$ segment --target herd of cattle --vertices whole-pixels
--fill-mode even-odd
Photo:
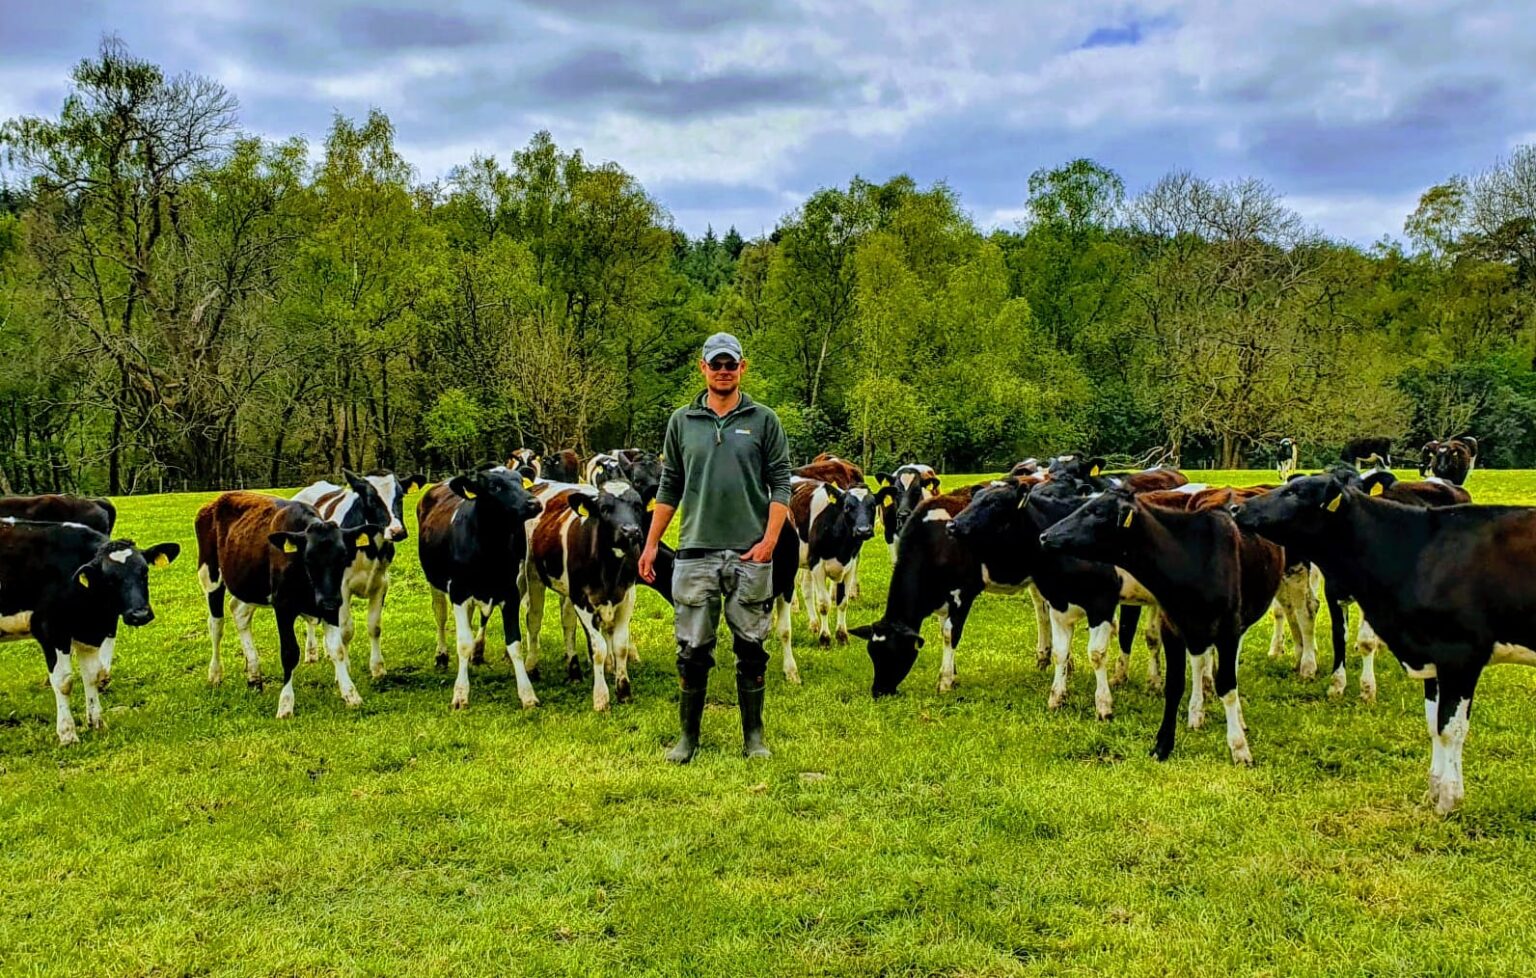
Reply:
[[[1252,763],[1237,685],[1237,654],[1244,632],[1267,613],[1275,616],[1271,656],[1291,633],[1304,679],[1318,669],[1313,627],[1323,599],[1330,611],[1334,659],[1329,695],[1345,691],[1346,604],[1359,604],[1360,693],[1375,699],[1374,655],[1384,644],[1423,685],[1431,745],[1430,799],[1443,812],[1463,798],[1462,755],[1473,693],[1483,667],[1497,662],[1536,663],[1536,507],[1474,506],[1463,484],[1476,459],[1476,442],[1466,438],[1425,446],[1419,482],[1398,481],[1389,471],[1391,443],[1351,442],[1342,462],[1316,475],[1296,473],[1297,447],[1287,438],[1276,449],[1277,484],[1243,487],[1196,486],[1174,468],[1108,474],[1102,460],[1073,455],[1020,462],[1002,479],[943,492],[933,468],[915,463],[878,476],[872,490],[858,466],[828,454],[795,471],[791,523],[774,554],[773,614],[787,681],[800,682],[791,641],[791,609],[801,602],[821,645],[855,636],[868,641],[875,697],[895,693],[918,659],[923,620],[936,616],[943,645],[937,688],[953,688],[956,656],[973,603],[983,591],[1029,594],[1036,622],[1036,665],[1054,667],[1048,705],[1058,709],[1068,696],[1071,645],[1078,622],[1086,623],[1098,717],[1113,715],[1113,687],[1124,682],[1139,621],[1150,652],[1147,683],[1165,694],[1154,755],[1172,753],[1189,662],[1194,668],[1184,715],[1191,728],[1201,726],[1210,691],[1221,700],[1232,759]],[[353,598],[366,600],[371,675],[384,676],[380,626],[407,495],[418,488],[419,560],[432,595],[438,666],[448,666],[447,622],[451,608],[458,665],[451,706],[468,705],[470,666],[483,661],[488,623],[498,608],[521,703],[536,706],[540,633],[547,590],[559,596],[567,680],[584,676],[575,638],[579,623],[590,650],[594,710],[630,698],[629,663],[639,658],[628,628],[641,581],[636,568],[663,468],[655,453],[625,449],[580,460],[572,451],[542,458],[529,451],[428,487],[422,477],[381,472],[311,485],[290,499],[243,491],[225,492],[196,514],[197,575],[208,604],[210,684],[222,682],[221,650],[226,602],[234,620],[251,686],[264,682],[251,626],[257,607],[270,607],[276,616],[283,673],[277,716],[293,715],[295,668],[324,648],[346,704],[362,702],[349,670]],[[150,623],[149,571],[180,556],[174,542],[143,549],[111,536],[117,513],[107,500],[51,495],[0,499],[0,640],[33,637],[43,646],[63,744],[78,739],[68,700],[78,661],[90,727],[102,726],[100,692],[109,682],[118,623]],[[894,568],[882,617],[849,630],[846,603],[858,594],[860,552],[881,523]],[[663,546],[653,588],[670,602],[672,551]],[[1118,629],[1120,656],[1111,664],[1110,645]],[[303,651],[294,628],[307,624]]]

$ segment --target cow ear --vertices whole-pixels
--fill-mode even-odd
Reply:
[[[1382,495],[1385,489],[1384,483],[1380,480],[1376,480],[1372,484],[1369,491],[1369,495],[1374,496],[1378,496]]]
[[[656,509],[657,503],[654,498],[646,502],[645,508],[646,512],[652,512]]]
[[[1089,475],[1093,477],[1099,476],[1107,465],[1106,461],[1099,456],[1089,460]]]
[[[849,635],[869,641],[874,639],[876,635],[876,627],[878,623],[871,623],[871,624],[856,626],[849,630]]]
[[[1133,523],[1136,511],[1133,505],[1128,506],[1122,519],[1120,525],[1122,529],[1128,529]]]
[[[180,545],[176,543],[164,543],[145,549],[142,553],[149,566],[156,568],[164,568],[176,560],[180,553],[181,549]]]
[[[295,554],[301,551],[305,543],[305,537],[303,533],[287,532],[274,532],[269,535],[269,543],[277,549],[286,554]]]
[[[413,473],[405,478],[401,483],[404,491],[408,494],[416,490],[423,488],[427,483],[425,476],[420,473]]]
[[[478,494],[477,480],[469,476],[460,475],[453,478],[449,483],[449,489],[466,500],[474,500]]]
[[[832,483],[826,483],[823,488],[830,503],[834,503],[838,502],[842,494],[840,489]]]
[[[584,520],[589,518],[592,514],[592,498],[582,493],[573,492],[570,497],[569,503],[571,510]]]
[[[342,472],[344,479],[352,490],[357,493],[361,494],[365,494],[371,484],[347,469],[343,469]]]
[[[940,491],[940,482],[938,476],[932,476],[923,480],[922,485],[936,494]]]
[[[96,580],[99,573],[93,562],[79,567],[76,577],[76,581],[80,587],[89,589]]]
[[[880,472],[876,474],[877,483],[883,486],[893,485],[894,481],[893,476],[889,473]]]

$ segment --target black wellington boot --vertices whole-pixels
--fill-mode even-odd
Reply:
[[[704,670],[694,675],[692,670],[680,671],[679,717],[681,730],[680,738],[665,756],[670,763],[685,764],[691,761],[699,745],[701,721],[706,696],[708,671]]]
[[[737,674],[737,685],[744,743],[743,756],[749,759],[772,757],[771,752],[764,742],[762,717],[765,693],[765,682],[762,676],[753,677]]]

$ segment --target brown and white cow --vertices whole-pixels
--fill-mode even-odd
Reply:
[[[377,547],[360,549],[343,580],[344,603],[342,614],[343,639],[349,647],[355,631],[352,598],[363,598],[368,602],[367,625],[370,643],[370,673],[376,680],[387,674],[381,649],[382,613],[390,583],[390,570],[395,554],[395,543],[405,540],[408,535],[403,519],[403,501],[410,491],[424,484],[424,476],[412,475],[402,478],[389,471],[376,471],[363,478],[343,469],[346,487],[321,480],[298,492],[292,499],[313,505],[322,517],[349,532],[365,524],[385,525],[387,539]],[[306,619],[305,662],[319,661],[315,622]]]
[[[318,618],[324,625],[324,645],[332,661],[341,697],[351,707],[362,702],[349,673],[347,651],[340,619],[344,576],[361,550],[376,553],[384,543],[385,525],[370,523],[346,530],[322,518],[310,504],[239,490],[224,493],[200,509],[196,518],[200,584],[207,595],[212,652],[208,682],[218,685],[224,676],[220,657],[226,590],[246,661],[248,685],[259,687],[263,682],[251,626],[257,606],[271,606],[276,614],[284,679],[276,716],[290,718],[294,711],[293,676],[302,654],[293,629],[299,617]]]
[[[508,660],[512,661],[520,700],[525,709],[538,704],[525,667],[518,614],[520,604],[519,583],[527,553],[526,523],[541,513],[541,505],[528,491],[529,482],[519,473],[501,466],[462,474],[425,492],[418,503],[419,556],[431,593],[437,635],[436,664],[447,666],[446,621],[450,602],[455,623],[458,670],[451,703],[454,710],[467,707],[469,699],[469,667],[477,646],[477,635],[470,618],[478,609],[482,628],[497,608],[501,609]]]
[[[793,477],[832,484],[841,489],[847,489],[864,483],[864,477],[861,467],[829,453],[821,453],[812,462],[791,471]]]
[[[643,540],[643,518],[647,508],[636,490],[625,481],[609,478],[596,488],[559,486],[533,487],[544,508],[529,532],[530,549],[525,580],[530,668],[537,668],[546,587],[560,595],[567,678],[580,679],[581,672],[574,645],[574,624],[579,619],[592,651],[594,711],[608,710],[611,699],[604,671],[612,669],[615,679],[614,699],[626,703],[631,696],[628,668],[633,646],[628,629],[636,599],[637,565]]]
[[[837,617],[837,640],[845,645],[848,638],[846,611],[851,581],[855,576],[862,546],[874,533],[875,499],[862,483],[845,490],[831,483],[800,480],[793,485],[790,507],[793,522],[800,539],[800,560],[803,593],[809,624],[823,646],[831,643],[830,617],[834,604]]]
[[[108,499],[62,494],[44,494],[31,496],[0,496],[0,518],[13,518],[22,520],[48,522],[71,522],[86,526],[110,537],[115,524],[116,512],[114,505]]]
[[[576,484],[582,475],[581,459],[574,450],[565,449],[543,456],[541,466],[541,477],[550,481]]]

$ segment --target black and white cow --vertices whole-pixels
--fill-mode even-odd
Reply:
[[[1432,440],[1423,447],[1419,469],[1420,476],[1432,476],[1459,486],[1463,486],[1476,464],[1478,448],[1477,440],[1468,435],[1443,441]]]
[[[627,481],[624,464],[613,454],[604,452],[590,456],[583,465],[581,481],[594,487],[599,487],[608,480]]]
[[[625,480],[634,488],[644,503],[649,504],[654,500],[659,490],[663,466],[661,458],[658,453],[640,449],[629,448],[613,450],[610,454],[618,460],[623,468]]]
[[[1299,446],[1291,437],[1281,438],[1277,444],[1275,450],[1274,464],[1280,481],[1285,482],[1298,468]]]
[[[208,676],[210,684],[222,683],[223,673],[220,655],[226,590],[246,661],[248,686],[261,687],[262,678],[251,626],[257,606],[271,605],[277,619],[284,684],[278,701],[277,718],[292,717],[294,709],[293,676],[302,655],[293,629],[299,617],[316,617],[324,624],[324,645],[333,663],[340,694],[348,707],[362,704],[350,674],[340,618],[343,578],[361,550],[377,551],[384,543],[384,524],[367,524],[346,531],[326,520],[309,504],[250,492],[225,492],[199,510],[196,519],[200,584],[207,595],[212,652]]]
[[[154,619],[149,593],[148,568],[166,566],[179,556],[180,546],[167,542],[140,551],[131,540],[110,540],[106,535],[81,524],[40,522],[0,517],[0,643],[32,637],[42,646],[50,684],[56,697],[56,731],[61,744],[73,744],[79,740],[68,700],[72,685],[72,663],[77,660],[84,684],[88,726],[96,730],[104,726],[99,694],[104,654],[110,655],[120,621],[131,626],[144,626]]]
[[[544,465],[543,460],[534,449],[522,448],[512,452],[507,462],[506,467],[517,472],[522,476],[533,481],[538,481],[542,478]]]
[[[496,609],[501,607],[507,654],[513,665],[519,697],[524,707],[536,706],[537,698],[525,669],[518,612],[520,605],[519,582],[527,552],[526,523],[541,512],[542,506],[528,491],[529,483],[518,473],[502,466],[466,473],[429,489],[418,502],[419,555],[430,588],[437,631],[437,666],[448,665],[445,628],[449,603],[453,607],[459,668],[452,699],[453,709],[466,708],[469,700],[469,665],[477,647],[476,632],[471,620],[472,610],[480,611],[482,628]]]
[[[381,649],[382,613],[390,582],[390,570],[395,554],[394,543],[405,540],[409,534],[403,522],[403,501],[410,491],[420,487],[425,481],[421,475],[411,475],[402,479],[391,472],[377,471],[363,478],[343,469],[346,487],[321,480],[301,490],[292,499],[313,505],[322,517],[348,531],[367,525],[384,525],[386,539],[376,548],[361,548],[343,579],[344,604],[342,615],[343,640],[349,647],[355,630],[352,598],[363,598],[368,602],[367,623],[370,645],[370,673],[376,680],[387,674]],[[316,662],[319,657],[315,620],[306,618],[305,662]]]
[[[1312,555],[1330,582],[1335,580],[1355,598],[1410,677],[1424,680],[1425,716],[1431,743],[1429,798],[1442,813],[1451,811],[1464,797],[1462,754],[1469,728],[1471,703],[1481,674],[1488,665],[1502,663],[1536,665],[1536,507],[1459,505],[1442,508],[1412,507],[1369,495],[1349,485],[1347,475],[1331,472],[1295,480],[1280,489],[1236,508],[1237,526]]]
[[[913,463],[902,466],[890,473],[879,473],[876,477],[879,488],[876,493],[876,499],[892,565],[896,559],[896,545],[900,532],[918,505],[924,500],[937,496],[941,481],[931,466]]]
[[[567,675],[570,680],[582,676],[574,645],[575,622],[579,619],[593,652],[593,710],[607,710],[611,699],[604,672],[611,669],[615,679],[614,699],[627,703],[631,694],[628,666],[634,646],[628,629],[636,601],[637,566],[643,541],[643,519],[647,506],[627,482],[609,478],[600,487],[533,487],[544,509],[528,529],[529,549],[525,585],[530,669],[537,669],[546,587],[560,595]]]
[[[1392,466],[1391,449],[1391,438],[1377,436],[1357,438],[1347,443],[1341,451],[1341,460],[1349,465],[1361,470],[1372,468],[1389,470]]]
[[[846,610],[851,582],[855,577],[862,545],[874,535],[875,499],[866,487],[860,484],[845,490],[831,483],[800,480],[793,485],[790,509],[793,523],[800,540],[800,564],[803,574],[802,590],[811,629],[817,632],[819,644],[830,645],[832,637],[830,622],[833,605],[837,612],[837,641],[846,644],[848,637]]]

